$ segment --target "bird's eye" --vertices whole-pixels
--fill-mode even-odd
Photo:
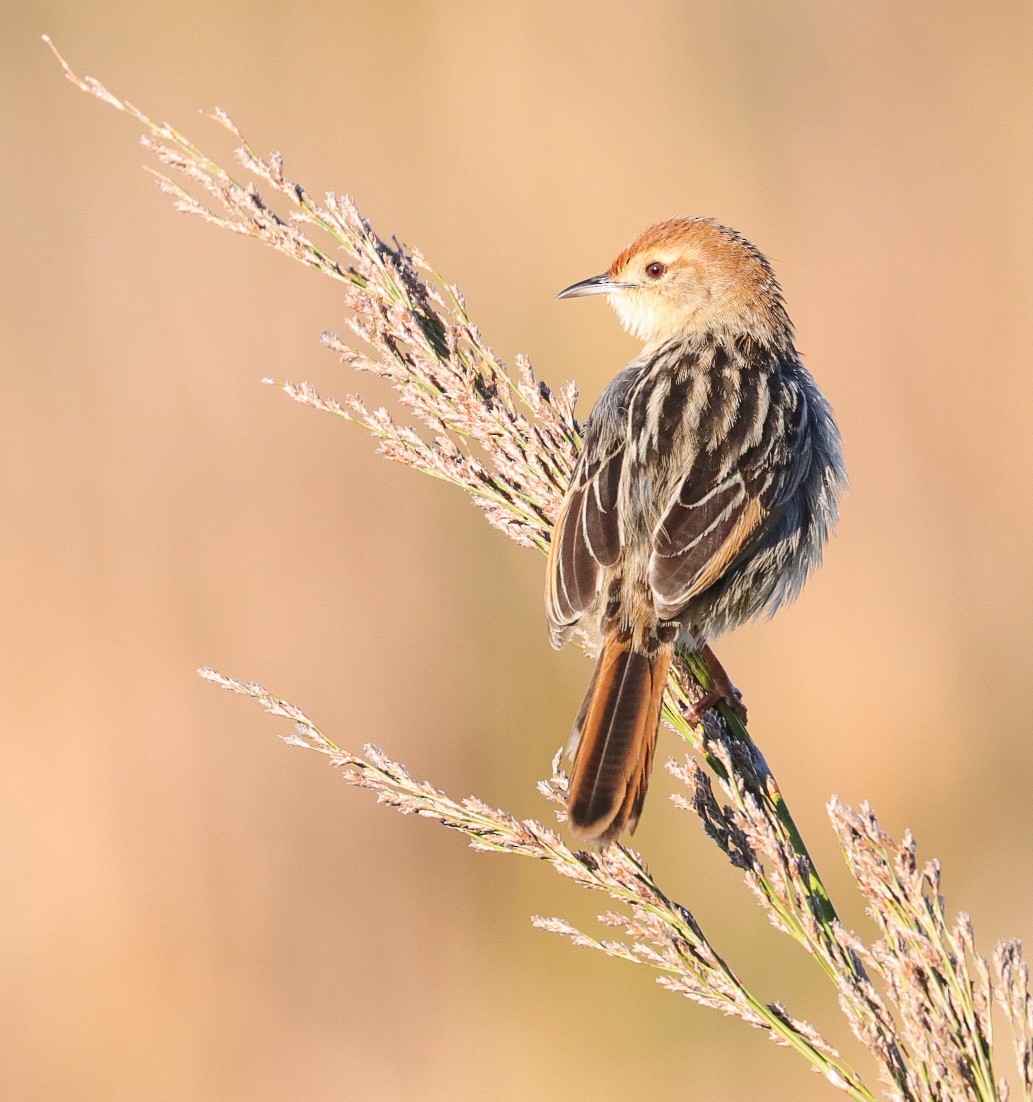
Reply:
[[[658,261],[653,261],[645,269],[646,273],[651,279],[656,280],[663,276],[667,269],[665,264]]]

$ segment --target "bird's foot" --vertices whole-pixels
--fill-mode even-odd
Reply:
[[[711,688],[684,713],[689,724],[699,723],[706,712],[724,703],[745,726],[747,718],[747,710],[743,702],[741,693],[733,684],[724,668],[710,647],[704,643],[700,650],[711,676]]]
[[[693,704],[684,709],[683,714],[688,723],[692,725],[699,723],[707,712],[723,703],[727,705],[741,722],[745,724],[747,720],[747,709],[743,702],[741,692],[729,682],[727,687],[714,688],[706,692]]]

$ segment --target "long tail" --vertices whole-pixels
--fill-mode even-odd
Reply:
[[[569,787],[568,814],[572,832],[584,843],[600,849],[611,843],[628,825],[633,832],[642,810],[648,785],[666,679],[672,655],[671,645],[661,645],[647,653],[632,648],[629,642],[610,636],[605,642],[575,728],[577,744]]]

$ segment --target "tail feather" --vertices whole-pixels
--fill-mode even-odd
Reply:
[[[606,641],[574,730],[578,740],[572,771],[568,801],[568,814],[572,830],[580,840],[599,848],[611,843],[628,825],[633,831],[640,816],[647,789],[667,674],[673,651],[666,645],[648,653],[632,648],[628,642],[612,637]]]

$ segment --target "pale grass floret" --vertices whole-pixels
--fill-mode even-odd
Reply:
[[[1012,1037],[1018,1097],[1033,1102],[1033,1007],[1028,990],[1029,972],[1017,940],[998,945],[992,966],[978,954],[968,916],[948,920],[936,862],[919,865],[911,835],[897,845],[880,828],[867,805],[853,811],[833,799],[828,812],[878,935],[870,942],[843,927],[770,769],[742,723],[730,712],[691,725],[686,718],[705,687],[706,669],[691,655],[682,655],[673,667],[663,716],[694,754],[667,767],[688,789],[676,804],[692,813],[743,877],[775,929],[800,943],[830,981],[853,1033],[874,1058],[886,1099],[1001,1102],[1010,1096],[1001,1068],[1004,1045],[995,1046],[994,1005]],[[328,194],[319,202],[285,175],[282,156],[259,157],[223,111],[212,116],[240,143],[236,155],[247,183],[226,172],[172,127],[152,120],[90,78],[80,79],[65,65],[65,73],[77,86],[145,126],[144,143],[171,174],[158,179],[179,210],[265,244],[342,283],[350,332],[362,349],[328,332],[323,341],[347,366],[384,378],[421,430],[400,423],[384,409],[370,409],[361,397],[323,398],[305,383],[278,383],[292,399],[361,425],[377,439],[381,453],[467,492],[493,525],[521,544],[543,550],[580,443],[573,386],[551,391],[521,358],[511,374],[469,319],[459,290],[441,280],[419,252],[378,239],[350,199]],[[559,832],[469,798],[454,800],[370,745],[359,756],[342,749],[297,707],[258,686],[203,669],[205,679],[251,698],[292,725],[287,741],[325,754],[349,783],[375,792],[379,801],[401,812],[429,817],[465,835],[474,849],[533,857],[584,888],[604,892],[622,908],[599,916],[604,927],[622,931],[618,938],[596,938],[560,918],[534,918],[537,927],[567,936],[576,944],[654,970],[664,988],[739,1018],[803,1056],[837,1091],[870,1102],[880,1095],[813,1027],[755,994],[722,957],[688,908],[670,899],[631,848],[613,845],[600,854],[575,851]],[[567,782],[556,757],[550,778],[538,786],[562,817]],[[257,189],[265,185],[285,209],[277,214]]]

